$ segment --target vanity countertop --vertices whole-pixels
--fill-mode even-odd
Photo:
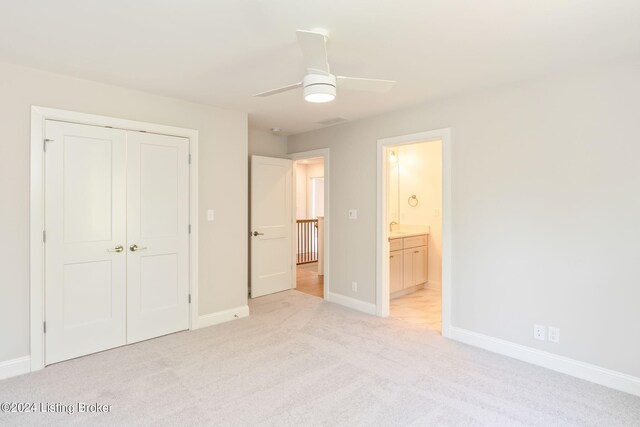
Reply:
[[[423,231],[408,232],[404,232],[400,231],[400,232],[395,231],[390,233],[389,234],[389,240],[408,237],[412,237],[424,235],[428,235],[430,233]]]

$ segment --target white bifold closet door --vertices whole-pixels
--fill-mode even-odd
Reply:
[[[47,120],[46,124],[45,185],[45,322],[45,363],[49,364],[188,328],[189,305],[188,237],[188,140],[182,138]]]
[[[46,121],[45,202],[45,282],[46,364],[52,363],[122,345],[126,343],[126,217],[126,131],[52,121]]]
[[[189,308],[189,208],[189,149],[188,140],[183,138],[131,131],[128,135],[127,186],[127,245],[128,249],[127,270],[127,342],[131,343],[189,328]]]

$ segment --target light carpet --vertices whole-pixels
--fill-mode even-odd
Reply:
[[[384,319],[356,312],[295,291],[288,291],[250,301],[251,317],[208,328],[175,334],[57,364],[38,372],[0,381],[0,401],[75,404],[79,402],[113,405],[111,412],[104,414],[52,413],[0,414],[0,425],[227,425],[234,426],[257,425],[297,426],[329,425],[412,426],[513,426],[530,425],[553,426],[640,426],[640,398],[442,338],[434,332],[396,319]]]

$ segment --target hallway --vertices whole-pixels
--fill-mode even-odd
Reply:
[[[301,264],[297,265],[296,274],[296,290],[310,295],[322,298],[324,297],[324,276],[317,273],[318,267],[318,262],[313,262],[311,263]]]

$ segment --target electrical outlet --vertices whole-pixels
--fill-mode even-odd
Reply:
[[[545,341],[546,339],[546,333],[545,326],[541,325],[534,324],[534,338],[538,340]]]
[[[559,328],[555,327],[549,327],[548,330],[548,339],[550,342],[559,343],[560,337],[560,332]]]
[[[214,221],[215,217],[215,211],[211,209],[207,211],[207,220],[210,221]]]
[[[358,289],[358,285],[357,282],[353,281],[352,282],[352,291],[357,293]]]
[[[357,210],[355,209],[350,209],[348,212],[348,218],[351,219],[357,219]]]

